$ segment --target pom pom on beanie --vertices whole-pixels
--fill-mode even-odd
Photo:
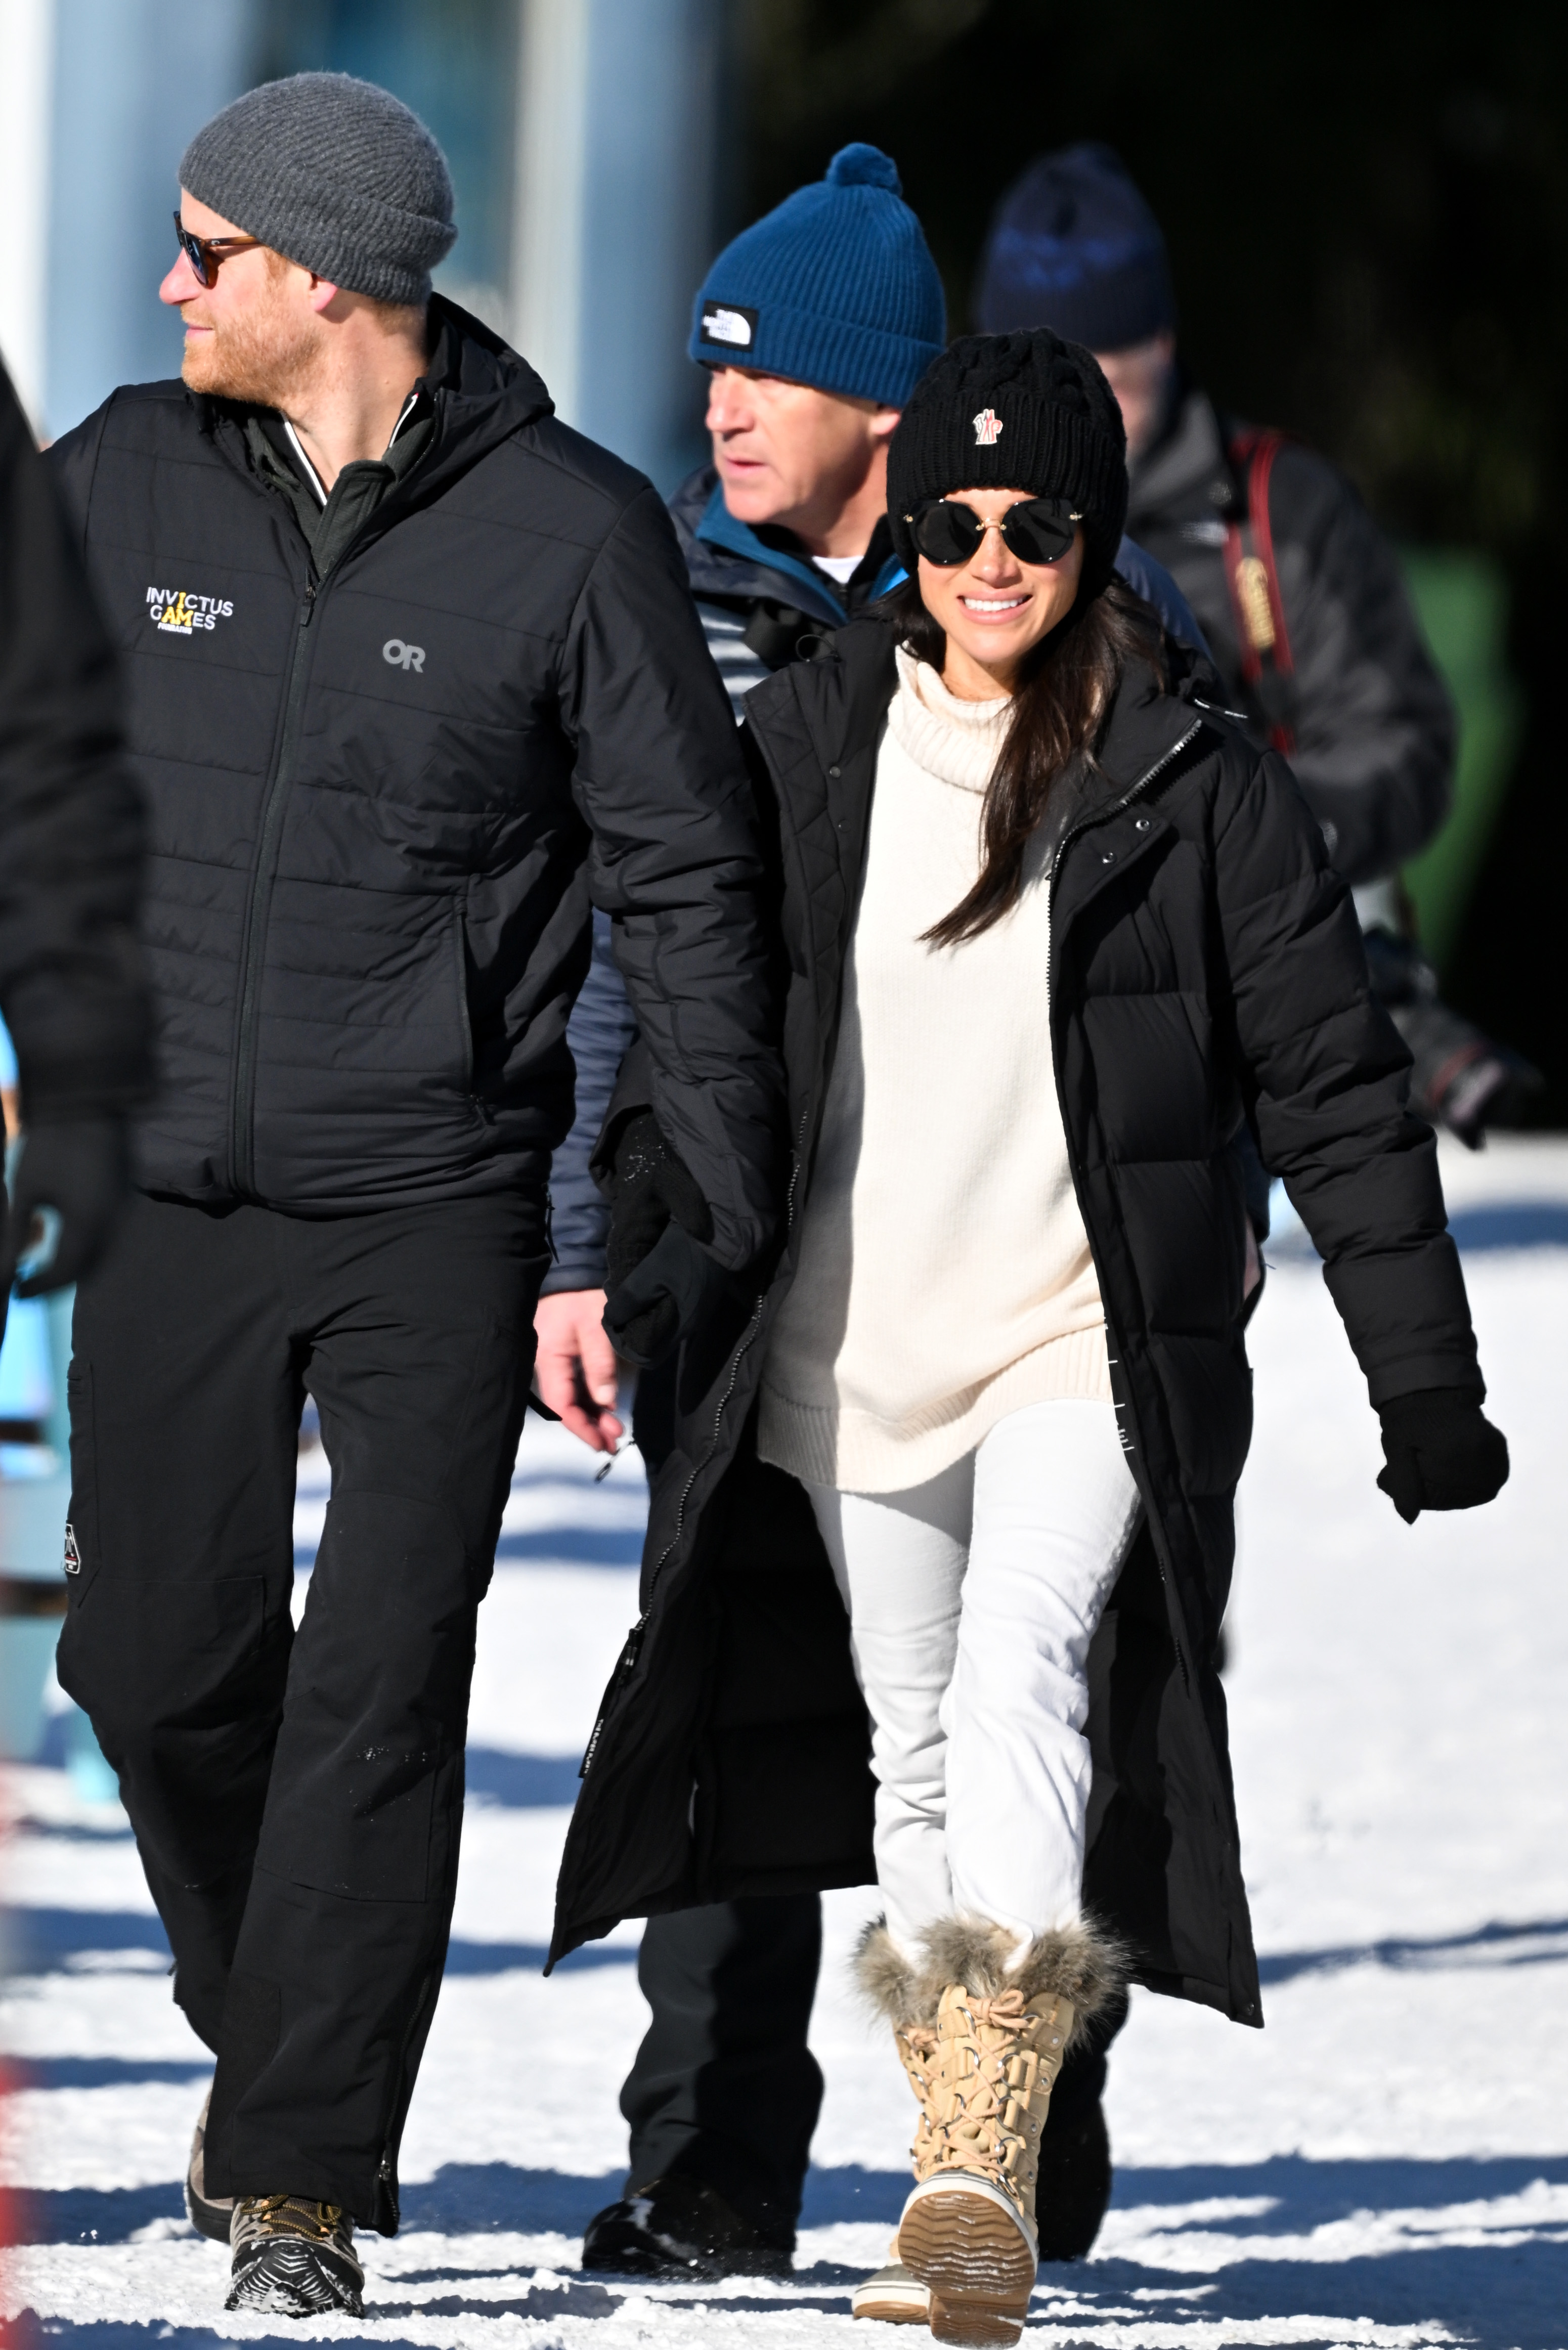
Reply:
[[[902,200],[897,164],[877,148],[857,141],[835,155],[823,180],[801,189],[732,242],[715,259],[696,298],[690,354],[698,362],[783,376],[821,390],[900,407],[945,340],[945,305],[940,280],[916,215]]]

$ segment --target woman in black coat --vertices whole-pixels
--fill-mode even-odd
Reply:
[[[668,1451],[656,1471],[640,1619],[607,1695],[562,1870],[557,1952],[630,1914],[866,1877],[866,1717],[846,1654],[845,1601],[874,1736],[876,1860],[889,1913],[860,1954],[921,2106],[915,2178],[897,2247],[940,2339],[1014,2340],[1036,2264],[1035,2177],[1052,2087],[1070,2043],[1114,2009],[1125,1977],[1262,2021],[1213,1655],[1233,1557],[1232,1499],[1251,1434],[1246,1223],[1237,1138],[1245,1122],[1308,1224],[1385,1430],[1385,1486],[1403,1516],[1490,1500],[1506,1474],[1506,1448],[1488,1422],[1457,1254],[1446,1232],[1431,1135],[1407,1110],[1408,1055],[1370,995],[1355,914],[1285,766],[1251,748],[1110,572],[1127,495],[1119,412],[1091,357],[1045,332],[958,343],[919,387],[891,444],[890,518],[911,576],[894,609],[855,624],[749,697],[758,804],[776,846],[779,972],[796,1154],[788,1244],[765,1297],[711,1305],[680,1350]],[[674,1180],[660,1267],[691,1258],[686,1306],[704,1290],[701,1205]],[[628,1068],[602,1148],[635,1130],[647,1208],[647,1102]],[[646,1302],[634,1275],[611,1325]]]

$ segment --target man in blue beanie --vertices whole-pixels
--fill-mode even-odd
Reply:
[[[690,354],[707,372],[711,459],[677,491],[670,506],[707,640],[740,719],[743,695],[776,667],[815,655],[823,639],[902,578],[886,517],[887,445],[904,402],[946,341],[942,287],[918,220],[901,198],[896,164],[875,148],[857,143],[719,254],[694,300]],[[806,2043],[822,1942],[818,1893],[742,1886],[711,1860],[696,1865],[699,1905],[649,1919],[639,1974],[654,2015],[620,2101],[632,2134],[627,2194],[588,2225],[584,2267],[658,2275],[787,2272],[823,2081]],[[537,1310],[539,1394],[585,1443],[608,1452],[619,1439],[615,1356],[602,1327],[608,1211],[589,1172],[590,1155],[616,1185],[618,1226],[639,1178],[651,1190],[662,1180],[657,1126],[639,1107],[634,1024],[604,937],[569,1030],[577,1070],[577,1122],[551,1167],[556,1262]],[[704,1731],[697,1820],[716,1805],[732,1825],[743,1804],[724,1783],[724,1745],[769,1755],[773,1774],[825,1788],[798,1877],[804,1886],[861,1881],[871,1875],[865,1712],[852,1686],[837,1717],[784,1721],[788,1639],[816,1639],[816,1609],[841,1606],[808,1532],[808,1552],[730,1579],[717,1604],[724,1659],[722,1720]],[[636,1440],[654,1480],[670,1451],[671,1379],[645,1373],[638,1389]],[[1196,639],[1196,625],[1168,577],[1124,541],[1117,565],[1179,634]],[[910,2277],[856,2296],[857,2314],[925,2318],[925,2290]]]
[[[1164,239],[1153,213],[1114,151],[1091,141],[1038,157],[1005,194],[992,222],[977,288],[978,324],[987,332],[1046,325],[1093,349],[1123,407],[1131,479],[1128,530],[1171,570],[1197,612],[1234,704],[1247,713],[1255,738],[1283,750],[1358,902],[1376,987],[1414,1052],[1416,1106],[1475,1145],[1489,1120],[1500,1120],[1530,1073],[1437,1000],[1435,977],[1408,931],[1397,869],[1434,835],[1449,807],[1455,746],[1454,714],[1414,617],[1396,558],[1346,479],[1314,451],[1222,415],[1177,360],[1177,307]]]

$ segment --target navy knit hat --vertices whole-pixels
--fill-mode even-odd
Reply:
[[[1000,333],[1044,326],[1092,349],[1110,353],[1145,341],[1175,325],[1176,310],[1165,243],[1157,221],[1115,151],[1102,144],[1084,143],[1037,158],[1008,192],[996,211],[981,268],[975,311],[984,332]]]
[[[872,146],[856,142],[836,154],[823,181],[800,189],[732,242],[712,263],[696,300],[689,355],[700,363],[742,367],[792,379],[813,387],[899,408],[946,341],[942,286],[916,215],[901,199],[899,175],[892,160]]]

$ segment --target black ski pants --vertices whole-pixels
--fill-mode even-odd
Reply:
[[[543,1163],[536,1185],[504,1195],[312,1220],[244,1202],[215,1209],[140,1197],[106,1263],[78,1293],[70,1381],[73,1490],[60,1681],[84,1708],[119,1778],[149,1883],[176,1955],[175,1998],[218,2059],[204,2157],[210,2194],[294,2193],[341,2205],[362,2225],[396,2230],[398,2145],[441,1979],[457,1869],[477,1606],[487,1586],[532,1371],[534,1305],[546,1262]],[[298,1633],[290,1619],[297,1432],[306,1389],[316,1398],[333,1481],[327,1523]]]

